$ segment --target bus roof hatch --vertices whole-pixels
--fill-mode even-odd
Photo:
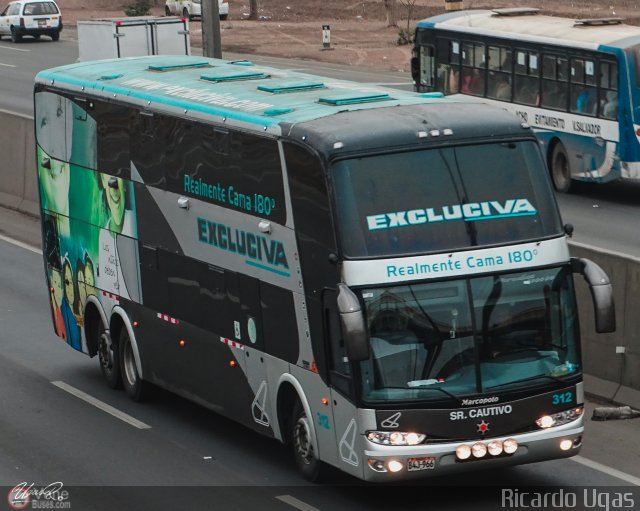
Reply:
[[[609,17],[607,18],[600,18],[582,19],[578,19],[574,21],[574,26],[596,26],[609,25],[622,24],[625,18],[615,17]]]
[[[539,13],[540,9],[536,8],[522,7],[517,8],[512,8],[492,9],[493,16],[514,16],[535,15]]]

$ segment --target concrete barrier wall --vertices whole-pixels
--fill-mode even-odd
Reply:
[[[35,161],[35,143],[33,123],[33,117],[0,110],[0,172],[0,205],[33,215],[38,215],[38,191]]]
[[[601,266],[608,274],[613,284],[616,307],[617,331],[612,334],[595,334],[592,300],[588,287],[580,276],[575,277],[583,346],[583,359],[586,375],[585,379],[587,391],[610,399],[640,407],[640,259],[635,258],[571,242],[571,252],[573,256],[589,258]],[[36,173],[33,122],[33,118],[0,110],[0,172],[0,205],[38,216],[38,189]],[[616,353],[616,347],[624,348],[625,353]]]

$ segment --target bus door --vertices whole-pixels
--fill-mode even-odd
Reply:
[[[323,293],[323,303],[325,330],[325,340],[331,388],[331,401],[333,416],[333,429],[335,437],[334,441],[337,446],[337,459],[342,470],[360,477],[363,471],[363,465],[367,461],[362,459],[363,448],[355,401],[354,384],[343,338],[337,304],[337,291],[326,289]],[[319,420],[316,428],[319,436],[323,427],[323,422]]]

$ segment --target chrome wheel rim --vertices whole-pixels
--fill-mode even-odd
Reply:
[[[112,341],[109,334],[104,331],[100,337],[99,349],[98,352],[100,363],[103,368],[108,371],[112,371],[114,364],[114,356],[112,346]]]
[[[130,386],[134,386],[137,380],[137,372],[134,359],[132,347],[130,342],[127,342],[124,347],[123,357],[123,361],[124,371],[127,381]]]
[[[294,429],[294,444],[297,455],[304,464],[309,465],[313,460],[313,448],[311,442],[310,430],[306,415],[304,415],[298,419]]]

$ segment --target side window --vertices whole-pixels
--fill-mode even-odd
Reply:
[[[535,52],[521,50],[517,50],[514,67],[514,102],[526,105],[539,106],[539,79],[540,71],[539,54]]]
[[[601,61],[600,64],[600,116],[604,118],[613,120],[617,119],[618,111],[618,67],[616,62]]]
[[[596,84],[596,79],[595,64],[594,60],[588,59],[575,58],[570,61],[570,112],[579,113],[584,115],[593,116],[597,115],[598,102]]]
[[[35,127],[37,142],[47,156],[66,162],[70,160],[70,155],[67,149],[67,125],[71,126],[71,102],[66,98],[50,92],[36,92],[35,99]]]
[[[568,63],[567,58],[554,55],[544,55],[542,65],[541,106],[556,110],[566,110],[567,104]]]
[[[462,46],[462,65],[460,89],[463,93],[480,96],[485,96],[485,74],[486,70],[485,47],[483,44],[469,43],[465,42]]]
[[[488,70],[489,68],[488,80],[487,97],[504,101],[511,101],[512,91],[511,75],[512,71],[512,51],[507,48],[490,46],[488,49]]]
[[[130,129],[133,110],[126,107],[101,101],[91,101],[89,105],[89,113],[95,118],[97,127],[97,170],[101,172],[116,176],[125,179],[130,179],[131,162],[130,145]]]
[[[460,55],[460,42],[446,39],[439,39],[437,42],[436,53],[437,75],[437,89],[445,94],[454,94],[459,92]]]

